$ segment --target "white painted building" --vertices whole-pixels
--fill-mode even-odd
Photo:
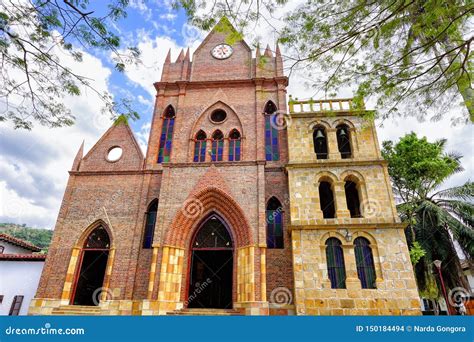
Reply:
[[[4,234],[0,234],[0,315],[27,315],[29,305],[36,292],[46,256],[43,254],[35,254],[35,252],[40,252],[40,248],[20,239]]]

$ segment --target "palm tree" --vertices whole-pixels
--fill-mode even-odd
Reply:
[[[442,260],[442,271],[448,288],[453,288],[459,286],[469,289],[468,283],[464,277],[458,254],[463,254],[467,259],[471,259],[474,254],[474,203],[474,183],[469,181],[463,185],[441,190],[442,184],[446,182],[452,175],[463,170],[460,162],[462,155],[444,152],[446,140],[442,139],[432,143],[428,142],[425,138],[419,139],[412,133],[404,137],[394,146],[392,142],[384,142],[383,156],[389,161],[389,170],[398,202],[397,209],[403,222],[407,222],[406,235],[420,293],[424,298],[438,298],[438,292],[433,273],[433,260]]]

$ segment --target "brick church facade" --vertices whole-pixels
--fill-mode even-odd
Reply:
[[[147,151],[144,156],[128,125],[124,123],[113,125],[84,157],[82,146],[73,163],[39,288],[29,310],[30,314],[75,314],[150,315],[208,313],[217,314],[280,315],[419,314],[419,301],[403,229],[396,212],[385,161],[381,157],[374,125],[361,117],[350,100],[299,101],[291,99],[287,108],[286,88],[288,84],[279,49],[253,52],[243,40],[227,45],[225,31],[213,29],[193,54],[182,52],[174,63],[167,55],[160,81],[155,83],[156,99]]]

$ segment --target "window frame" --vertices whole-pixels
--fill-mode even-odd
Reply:
[[[228,161],[239,161],[241,160],[242,150],[242,137],[240,133],[237,129],[233,129],[229,134],[229,139],[228,137],[229,142],[228,159]],[[237,133],[239,137],[237,138],[232,138],[232,134],[235,134],[233,133]],[[238,149],[238,154],[237,152]]]
[[[9,313],[9,316],[18,316],[21,310],[22,304],[24,299],[24,295],[15,295],[12,302]]]
[[[265,157],[266,161],[280,161],[280,147],[279,130],[275,128],[276,123],[272,125],[272,120],[276,120],[276,115],[272,115],[278,111],[277,107],[273,101],[268,101],[266,104],[264,109],[265,121],[264,137],[265,141]]]
[[[162,116],[162,126],[160,136],[157,163],[169,162],[171,157],[174,128],[176,113],[172,105],[168,105],[165,110]]]
[[[147,208],[147,210],[145,213],[145,224],[144,228],[142,245],[142,249],[150,249],[153,247],[154,231],[156,226],[156,222],[158,207],[158,199],[153,199],[150,203]],[[149,220],[151,216],[149,215],[153,215],[154,212],[153,220],[154,220],[153,224],[150,224]],[[156,206],[156,210],[151,210]]]
[[[372,247],[370,242],[367,238],[363,237],[357,237],[354,241],[354,256],[356,261],[356,265],[358,277],[361,283],[361,289],[377,289],[376,279],[376,275],[375,264]],[[357,241],[363,241],[365,244],[358,244]]]
[[[207,137],[206,133],[202,130],[199,130],[195,136],[194,143],[193,162],[197,163],[201,163],[206,161],[206,149],[207,141]],[[198,138],[200,134],[203,134],[203,139]]]
[[[284,249],[284,225],[283,208],[280,201],[276,197],[272,197],[267,201],[266,212],[266,217],[267,249]],[[278,225],[280,225],[280,229],[278,229]],[[280,231],[280,233],[276,232]]]
[[[332,289],[346,289],[346,285],[347,275],[345,267],[344,249],[342,243],[339,239],[334,237],[331,237],[326,240],[325,244],[326,262],[328,274]]]

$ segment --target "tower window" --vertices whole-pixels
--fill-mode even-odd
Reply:
[[[224,137],[221,131],[217,130],[213,133],[212,138],[212,144],[211,157],[212,161],[222,161],[223,159],[224,141]]]
[[[342,289],[346,288],[346,283],[345,285],[346,277],[344,258],[342,244],[340,240],[336,238],[329,238],[326,242],[326,255],[328,274],[331,284],[331,288],[336,289]]]
[[[195,139],[194,156],[193,161],[196,162],[205,162],[206,152],[206,139],[207,137],[204,131],[200,130],[196,135]]]
[[[350,132],[348,126],[343,124],[344,125],[338,125],[336,131],[338,147],[342,159],[346,159],[351,158],[352,152],[351,153],[350,136]]]
[[[241,159],[241,136],[239,132],[239,131],[234,129],[229,135],[229,155],[228,157],[229,161],[240,161]]]
[[[360,203],[359,192],[358,187],[356,183],[352,181],[346,181],[345,184],[345,192],[347,207],[350,213],[351,217],[356,218],[361,217]]]
[[[160,137],[160,142],[158,156],[158,163],[166,162],[170,162],[170,157],[172,145],[173,129],[174,129],[175,111],[173,106],[169,105],[165,110],[163,116],[162,125],[162,129]]]
[[[325,127],[317,126],[313,132],[313,138],[314,152],[316,153],[317,159],[327,159],[328,157],[328,152],[327,139],[326,132],[324,128]]]
[[[143,243],[143,247],[144,249],[148,249],[152,247],[153,241],[154,232],[156,221],[157,211],[158,205],[158,201],[159,200],[155,199],[150,204],[145,215],[146,216],[144,234]]]
[[[373,257],[372,250],[370,243],[367,239],[362,237],[357,237],[354,242],[355,248],[355,253],[357,269],[358,276],[361,282],[361,287],[365,289],[376,289],[376,276]]]
[[[328,218],[335,218],[335,209],[334,196],[332,188],[331,183],[326,181],[322,181],[319,185],[320,208],[323,213],[323,218],[327,219]]]
[[[266,105],[264,110],[265,116],[265,153],[267,161],[275,161],[279,160],[279,138],[278,134],[279,132],[277,128],[279,126],[276,121],[277,119],[276,115],[272,115],[277,111],[276,105],[272,101],[268,101]]]
[[[266,211],[267,233],[267,248],[284,248],[283,228],[282,207],[280,202],[273,196],[268,202]]]

